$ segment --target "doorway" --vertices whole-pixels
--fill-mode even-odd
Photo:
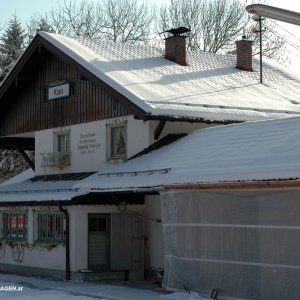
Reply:
[[[89,214],[88,217],[88,266],[90,270],[97,271],[104,271],[110,269],[110,214]]]

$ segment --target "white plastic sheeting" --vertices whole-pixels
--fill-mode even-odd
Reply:
[[[210,295],[213,289],[219,289],[219,298],[228,297],[243,299],[262,299],[267,300],[300,299],[300,190],[279,190],[211,191],[176,190],[161,193],[162,205],[163,230],[165,249],[165,272],[163,286],[170,290],[183,289],[185,285],[191,290]]]

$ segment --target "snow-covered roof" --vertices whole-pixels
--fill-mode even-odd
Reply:
[[[171,144],[154,151],[121,164],[111,166],[77,183],[74,187],[79,188],[87,188],[93,190],[134,190],[159,188],[165,185],[199,183],[212,183],[246,181],[277,180],[300,179],[300,117],[283,119],[254,122],[246,122],[241,124],[221,126],[197,130]]]
[[[113,192],[132,191],[146,193],[150,191],[162,190],[165,185],[184,184],[233,182],[245,181],[245,182],[273,180],[300,180],[300,117],[282,119],[250,122],[201,129],[197,130],[170,144],[146,154],[119,164],[112,165],[82,180],[63,180],[47,181],[30,179],[0,186],[0,202],[18,202],[33,201],[70,200],[77,196],[85,195],[91,192]]]
[[[13,177],[5,181],[0,184],[0,187],[6,185],[8,185],[16,183],[30,179],[34,177],[34,171],[30,168]]]
[[[72,187],[79,181],[70,180],[52,181],[45,181],[41,180],[35,181],[28,179],[23,178],[23,181],[19,181],[17,177],[21,175],[17,175],[16,177],[12,178],[10,182],[6,182],[0,186],[0,202],[34,202],[49,201],[70,200],[77,196],[80,196],[88,193],[88,191],[83,189],[79,190],[80,189]],[[24,176],[27,174],[23,174]]]
[[[147,113],[154,116],[163,116],[201,118],[211,120],[233,120],[237,121],[279,118],[300,114],[300,76],[269,60],[264,59],[263,66],[263,78],[264,84],[259,84],[259,63],[255,58],[253,64],[254,72],[247,72],[236,69],[236,57],[231,55],[220,55],[196,51],[187,53],[188,66],[181,66],[164,58],[163,50],[154,47],[128,44],[117,44],[113,42],[96,39],[66,37],[62,35],[40,32],[40,36],[68,55],[78,63],[116,90]]]

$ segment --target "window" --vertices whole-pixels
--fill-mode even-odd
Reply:
[[[57,213],[38,213],[37,216],[37,236],[34,238],[39,241],[63,241],[65,237],[65,220],[63,214]]]
[[[127,134],[126,129],[126,124],[122,123],[124,124],[114,125],[108,125],[107,128],[107,159],[108,161],[121,160],[125,160],[127,156],[127,152],[126,137]]]
[[[70,131],[66,131],[64,132],[55,132],[54,135],[53,157],[49,160],[52,160],[53,165],[70,165],[71,154],[70,153]]]
[[[27,238],[27,215],[23,213],[3,213],[3,238],[7,239],[16,240],[23,240]]]

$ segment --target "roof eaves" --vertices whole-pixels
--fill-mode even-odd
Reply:
[[[135,114],[135,118],[145,120],[143,121],[154,120],[162,120],[174,122],[174,121],[183,122],[193,122],[197,123],[216,124],[225,125],[229,124],[238,123],[242,123],[243,121],[230,119],[226,120],[209,119],[205,118],[197,117],[192,117],[194,116],[189,117],[185,116],[183,117],[176,115],[160,115],[146,114],[141,117],[136,115]]]
[[[300,189],[300,178],[294,179],[267,180],[253,181],[248,181],[226,182],[204,183],[198,183],[176,184],[166,185],[163,187],[167,190],[236,190],[259,189],[276,189],[281,188],[279,189],[295,188]]]
[[[28,60],[34,51],[39,47],[41,38],[39,35],[36,35],[34,39],[32,40],[30,44],[18,59],[13,67],[3,80],[0,86],[0,100],[9,87],[17,77],[22,68]]]

